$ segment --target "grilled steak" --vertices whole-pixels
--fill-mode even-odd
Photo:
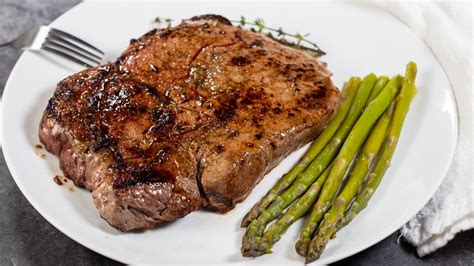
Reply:
[[[266,173],[292,151],[310,141],[324,128],[341,99],[340,93],[332,83],[325,64],[298,50],[284,46],[262,35],[235,27],[225,17],[206,15],[186,20],[176,27],[151,31],[136,40],[132,40],[129,47],[115,62],[79,72],[60,82],[48,104],[41,121],[39,135],[46,148],[58,157],[65,176],[91,191],[94,202],[101,216],[112,226],[123,231],[150,228],[160,223],[177,219],[203,206],[221,212],[227,212],[244,199]]]

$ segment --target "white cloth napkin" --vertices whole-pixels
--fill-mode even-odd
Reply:
[[[472,82],[473,78],[472,65],[472,42],[473,38],[472,25],[472,4],[468,2],[444,3],[422,2],[413,3],[403,2],[376,2],[375,5],[384,9],[398,18],[419,35],[431,49],[443,67],[450,81],[456,101],[459,121],[459,131],[457,147],[452,164],[444,181],[434,196],[417,215],[401,228],[401,233],[407,241],[416,246],[418,255],[423,256],[430,253],[443,246],[459,232],[474,228],[474,182],[472,168],[473,163],[472,152],[473,129],[472,112]]]

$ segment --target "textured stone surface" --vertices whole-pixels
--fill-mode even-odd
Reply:
[[[118,265],[118,263],[102,256],[81,246],[57,230],[36,212],[23,196],[15,184],[5,164],[2,152],[0,159],[0,265]],[[474,229],[457,235],[447,246],[422,259],[418,258],[413,247],[401,240],[397,244],[398,233],[393,234],[381,242],[362,252],[337,263],[334,265],[474,265]],[[80,1],[74,0],[50,0],[46,1],[32,0],[0,0],[0,44],[7,42],[19,34],[39,24],[47,24]],[[0,47],[0,92],[2,92],[9,74],[19,55],[17,51],[9,47]]]

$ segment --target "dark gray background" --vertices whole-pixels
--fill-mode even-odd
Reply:
[[[118,263],[85,248],[58,231],[36,212],[23,196],[15,184],[5,164],[2,152],[0,156],[0,265],[96,265],[114,265]],[[374,246],[360,253],[339,262],[334,265],[404,265],[438,264],[443,265],[474,265],[474,229],[459,234],[445,247],[432,254],[421,259],[416,256],[415,249],[401,239],[397,242],[399,232],[393,234]],[[0,0],[0,44],[12,39],[22,32],[40,24],[47,24],[80,1],[74,0],[51,0],[47,1],[31,0]],[[19,55],[12,47],[0,47],[0,92],[2,92],[8,77]],[[157,262],[159,262],[159,251],[157,251]]]

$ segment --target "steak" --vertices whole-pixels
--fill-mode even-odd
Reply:
[[[129,48],[114,62],[88,69],[67,77],[58,84],[40,122],[39,138],[49,151],[58,157],[64,174],[77,185],[92,191],[93,200],[102,218],[115,228],[124,231],[151,228],[161,223],[171,221],[184,216],[202,206],[224,213],[235,207],[236,203],[243,201],[261,178],[291,152],[315,138],[333,116],[342,96],[330,80],[331,75],[324,63],[299,50],[285,46],[263,35],[233,26],[227,19],[216,15],[205,15],[186,20],[176,27],[152,30],[136,40],[131,40]]]

